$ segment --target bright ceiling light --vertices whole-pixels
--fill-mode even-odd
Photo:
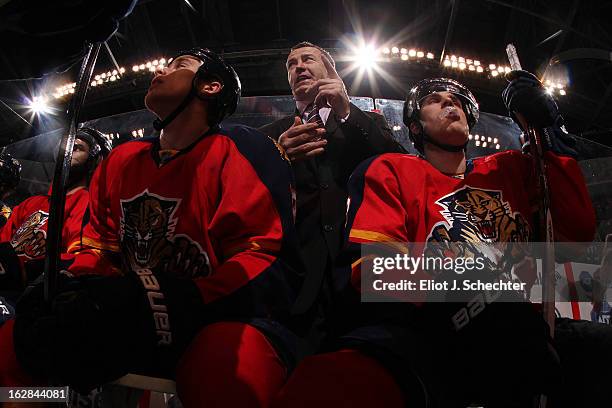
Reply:
[[[369,44],[370,45],[365,45],[358,48],[354,56],[355,63],[360,69],[367,70],[371,70],[376,65],[377,53],[373,45]]]
[[[35,96],[32,100],[28,102],[28,108],[32,113],[37,114],[48,114],[52,112],[52,108],[48,105],[46,97],[42,97]]]

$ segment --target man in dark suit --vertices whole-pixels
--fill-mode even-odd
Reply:
[[[346,184],[351,173],[360,162],[373,155],[388,152],[406,152],[393,138],[391,130],[383,116],[373,112],[363,112],[350,102],[343,82],[336,71],[334,61],[327,51],[309,42],[301,42],[292,48],[286,63],[289,84],[296,102],[295,115],[289,115],[261,128],[262,132],[278,141],[292,161],[297,190],[297,215],[296,224],[307,274],[303,288],[292,311],[297,315],[305,314],[313,318],[321,317],[319,311],[330,301],[329,286],[322,283],[330,277],[329,271],[338,254],[342,244],[347,195]],[[316,299],[320,300],[319,307],[312,307]]]

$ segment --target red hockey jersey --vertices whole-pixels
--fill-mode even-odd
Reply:
[[[456,178],[443,174],[423,158],[402,154],[384,154],[362,163],[351,177],[347,226],[347,242],[355,244],[374,242],[417,243],[451,241],[456,242],[479,242],[486,243],[516,241],[533,241],[534,217],[538,203],[536,183],[530,156],[517,151],[507,151],[468,161],[464,178]],[[551,208],[556,240],[572,242],[592,241],[595,230],[595,215],[580,168],[575,160],[546,152],[547,173],[551,194]],[[358,285],[361,276],[358,261],[353,266],[352,286]]]
[[[48,219],[50,195],[39,195],[30,197],[14,208],[11,215],[6,224],[0,231],[0,242],[11,242],[22,266],[27,262],[44,259]],[[85,188],[79,188],[67,194],[66,199],[62,232],[61,252],[63,261],[72,258],[68,253],[69,247],[79,245],[83,222],[83,218],[89,203],[89,194]]]
[[[221,309],[230,316],[277,316],[288,310],[300,281],[297,271],[288,266],[297,256],[297,242],[293,225],[294,194],[289,163],[272,140],[251,128],[237,126],[213,129],[193,144],[166,160],[160,159],[159,138],[132,141],[115,148],[94,174],[90,187],[90,222],[84,229],[83,246],[70,269],[73,274],[114,274],[125,268],[135,270],[144,268],[194,279],[206,304],[224,304]]]

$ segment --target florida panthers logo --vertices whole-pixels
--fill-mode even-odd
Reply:
[[[500,191],[475,189],[467,186],[444,197],[435,202],[443,208],[441,212],[447,222],[438,223],[433,229],[429,237],[435,240],[446,240],[458,242],[526,242],[529,238],[529,227],[523,216],[519,213],[513,213],[508,202],[504,201]]]
[[[485,265],[487,270],[515,281],[527,283],[530,287],[535,279],[535,270],[532,265],[527,244],[530,234],[529,227],[523,215],[517,212],[513,212],[508,202],[503,200],[502,191],[476,189],[466,186],[461,189],[445,196],[435,202],[443,208],[440,212],[446,220],[438,223],[433,227],[428,239],[428,256],[456,256],[470,258],[481,256],[486,260]],[[453,245],[460,241],[462,245]]]
[[[130,266],[134,271],[144,268],[168,271],[183,277],[207,276],[210,272],[210,264],[208,256],[199,244],[186,235],[182,234],[175,235],[174,232],[179,219],[174,216],[182,200],[161,197],[146,191],[128,200],[121,200],[122,213],[120,231],[122,249],[128,260]]]
[[[11,239],[11,243],[17,255],[23,255],[30,259],[37,258],[45,255],[46,235],[46,231],[42,229],[47,222],[49,215],[49,213],[39,210],[32,213],[20,227],[16,230]]]

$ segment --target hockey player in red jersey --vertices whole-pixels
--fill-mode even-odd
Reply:
[[[538,204],[530,156],[516,150],[468,160],[465,155],[469,130],[478,121],[479,111],[476,99],[466,87],[451,79],[437,78],[420,81],[411,91],[404,106],[404,119],[419,155],[383,154],[361,164],[350,178],[347,223],[347,253],[353,268],[338,268],[337,280],[347,300],[336,324],[343,327],[329,346],[337,351],[306,358],[298,367],[275,401],[274,407],[359,407],[374,406],[397,407],[463,407],[472,403],[505,407],[530,407],[539,393],[547,393],[553,400],[553,406],[608,406],[611,398],[603,393],[610,378],[601,368],[612,362],[608,351],[612,345],[612,330],[607,326],[557,318],[555,341],[550,340],[548,327],[541,315],[529,302],[490,303],[464,327],[454,326],[456,313],[466,303],[360,303],[362,254],[359,246],[371,243],[393,246],[403,243],[493,243],[534,241],[534,207]],[[517,112],[545,126],[545,158],[550,186],[552,215],[557,239],[576,242],[592,240],[595,228],[594,211],[573,148],[575,141],[564,129],[556,104],[532,74],[518,70],[502,95],[510,112]],[[334,381],[342,374],[343,382]]]
[[[5,226],[0,229],[0,296],[4,297],[5,301],[13,303],[28,283],[35,279],[43,272],[50,194],[32,196],[15,207]],[[61,250],[62,261],[69,262],[75,256],[68,254],[70,246],[79,246],[84,222],[84,218],[89,202],[88,185],[94,170],[101,161],[111,150],[110,142],[97,130],[82,126],[77,132],[71,164],[67,197],[65,206]]]
[[[17,305],[14,333],[16,358],[26,374],[86,390],[130,372],[175,379],[182,404],[187,407],[220,406],[264,407],[283,383],[292,363],[292,335],[283,325],[301,276],[290,265],[298,255],[293,223],[294,197],[289,163],[273,141],[254,129],[242,126],[218,126],[221,121],[235,111],[241,91],[239,79],[232,67],[210,50],[197,48],[179,53],[168,65],[156,73],[145,98],[146,107],[159,117],[154,126],[162,131],[159,137],[129,142],[117,147],[95,172],[90,189],[90,219],[83,232],[83,247],[62,279],[60,292],[47,312],[40,300],[42,285],[32,287]]]

